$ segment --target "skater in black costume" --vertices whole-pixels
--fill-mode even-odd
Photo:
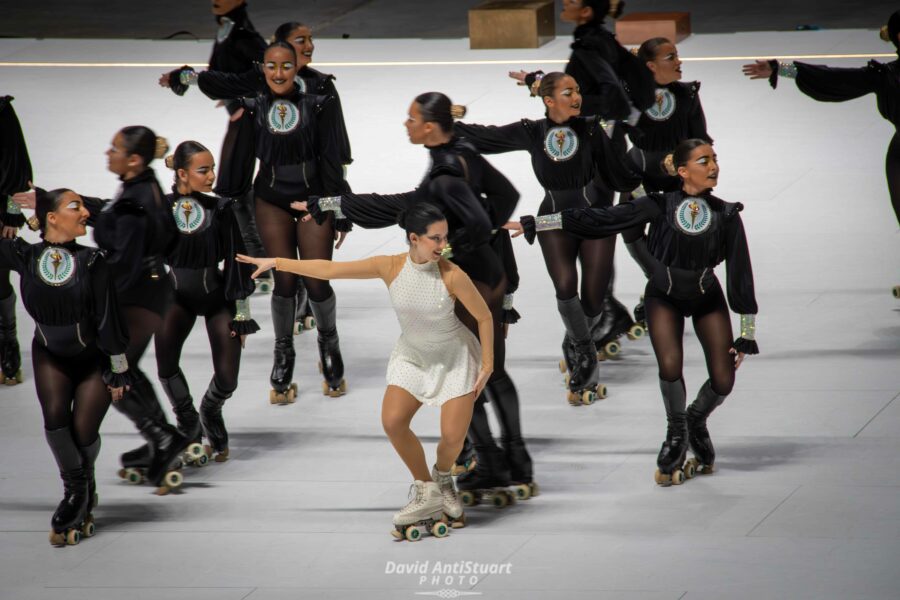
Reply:
[[[482,397],[476,402],[469,434],[478,457],[476,469],[459,477],[460,490],[469,491],[506,486],[511,481],[520,485],[516,490],[523,498],[536,494],[531,461],[522,438],[517,391],[505,368],[504,311],[503,300],[508,288],[504,265],[491,246],[493,228],[499,229],[514,211],[519,195],[507,179],[474,150],[471,145],[453,134],[453,119],[464,112],[463,107],[453,106],[445,94],[430,92],[418,96],[410,106],[406,127],[412,143],[425,145],[429,150],[433,165],[415,191],[398,194],[359,194],[347,193],[331,198],[314,198],[307,204],[295,206],[303,210],[308,209],[312,218],[325,221],[329,211],[365,228],[379,228],[395,225],[398,213],[410,206],[426,201],[437,205],[446,216],[449,224],[452,260],[472,279],[491,311],[494,325],[494,371]],[[490,430],[484,404],[485,397],[492,399],[502,430],[501,434],[502,450],[495,442]],[[477,327],[472,316],[461,312],[460,319],[474,332]],[[502,493],[495,496],[495,502],[506,503],[511,497]],[[477,494],[469,494],[465,497],[473,501]]]
[[[617,18],[623,13],[625,3],[605,0],[564,0],[560,20],[576,24],[573,36],[572,52],[564,71],[579,83],[581,95],[581,114],[585,116],[598,116],[615,125],[611,128],[613,145],[616,152],[626,153],[625,130],[631,131],[643,111],[652,107],[654,99],[654,84],[652,75],[643,62],[622,46],[604,25],[605,17]],[[618,355],[619,345],[616,341],[623,333],[634,339],[644,331],[635,325],[624,305],[614,297],[615,269],[610,255],[607,287],[600,316],[591,325],[591,335],[601,357]],[[510,76],[529,88],[537,96],[543,71],[530,72],[511,72]],[[599,179],[595,183],[606,204],[613,202],[614,190]],[[614,253],[615,244],[610,244],[606,250]],[[621,194],[620,201],[627,199],[629,195]]]
[[[755,338],[755,317],[757,310],[748,245],[740,216],[742,204],[726,202],[710,194],[720,174],[712,146],[702,139],[688,139],[679,144],[674,153],[674,163],[683,182],[682,190],[647,196],[612,207],[574,208],[535,217],[523,217],[520,225],[510,224],[512,228],[523,228],[528,238],[533,240],[536,230],[551,235],[560,229],[580,238],[591,239],[614,235],[629,228],[649,223],[648,248],[653,261],[651,276],[645,291],[645,301],[652,342],[659,369],[660,384],[668,422],[667,436],[658,456],[655,480],[662,485],[679,484],[697,472],[712,473],[716,456],[706,424],[708,417],[733,389],[736,371],[746,354],[759,353]],[[694,402],[686,408],[686,390],[682,374],[684,317],[692,317],[695,331],[704,349],[709,378],[701,387]],[[726,263],[728,305],[713,270],[723,259]],[[740,314],[740,335],[736,340],[733,336],[728,307]],[[685,465],[688,442],[696,457]]]
[[[473,143],[480,152],[491,153],[526,150],[531,155],[532,169],[546,192],[539,214],[551,213],[570,207],[609,205],[610,199],[601,194],[593,180],[601,179],[607,187],[627,192],[638,186],[640,180],[623,155],[615,150],[599,117],[581,118],[581,97],[575,80],[562,73],[551,73],[542,78],[539,93],[545,104],[547,117],[537,121],[526,119],[503,126],[486,126],[457,123],[454,130],[466,140]],[[591,333],[591,325],[600,321],[612,266],[615,238],[599,240],[580,240],[563,232],[555,232],[540,238],[544,259],[555,288],[558,308],[566,331],[563,343],[563,352],[570,391],[567,399],[573,404],[589,403],[604,395],[604,388],[598,384],[597,355]],[[580,298],[577,260],[583,265]]]
[[[130,467],[146,469],[148,479],[159,488],[158,493],[165,494],[181,479],[165,481],[167,474],[175,471],[180,454],[191,442],[168,423],[152,384],[138,365],[153,336],[160,328],[172,297],[172,286],[165,270],[165,258],[175,240],[176,229],[171,210],[150,166],[151,161],[164,155],[167,148],[166,142],[145,126],[128,126],[116,133],[107,152],[109,170],[121,179],[122,185],[114,200],[104,200],[82,196],[85,207],[90,211],[89,225],[94,226],[94,239],[98,246],[107,252],[119,303],[128,332],[129,342],[126,354],[136,382],[115,406],[133,422],[148,444],[122,454],[123,478]],[[34,194],[16,194],[21,203],[33,206]],[[130,480],[138,483],[143,477],[136,476]]]
[[[815,100],[825,102],[841,102],[856,99],[871,93],[875,94],[879,113],[897,129],[900,125],[900,58],[885,64],[871,59],[865,67],[849,68],[837,68],[794,61],[778,63],[774,60],[757,60],[754,64],[743,65],[743,73],[752,79],[768,79],[773,89],[777,87],[779,77],[794,79],[799,90]],[[900,134],[896,130],[887,149],[885,165],[888,188],[895,216],[900,224]],[[900,56],[900,10],[890,16],[888,24],[881,28],[881,38],[893,44]],[[900,286],[895,286],[892,294],[900,299]]]
[[[208,442],[202,453],[197,446],[188,455],[202,465],[214,454],[217,462],[224,462],[229,457],[228,436],[222,414],[222,406],[237,388],[242,346],[246,337],[260,329],[250,315],[249,298],[255,287],[251,277],[252,269],[236,262],[235,255],[245,250],[234,214],[237,201],[208,195],[215,180],[213,156],[205,147],[193,140],[180,144],[165,163],[176,172],[173,193],[167,196],[179,233],[177,243],[168,256],[169,272],[175,291],[174,303],[167,312],[162,327],[155,337],[155,345],[159,378],[176,414],[179,430],[192,441],[200,443],[202,434]],[[204,316],[210,345],[214,374],[200,404],[199,415],[193,401],[186,378],[180,367],[183,346],[198,316]],[[218,264],[224,261],[224,270]]]
[[[36,210],[43,240],[33,245],[19,239],[0,239],[0,266],[19,272],[23,304],[35,323],[35,334],[32,344],[32,359],[36,389],[43,415],[45,435],[58,467],[65,489],[64,496],[51,520],[50,543],[57,546],[78,544],[81,536],[90,537],[95,533],[92,512],[97,503],[94,465],[101,446],[99,428],[111,401],[119,401],[132,380],[125,354],[128,338],[117,301],[112,271],[102,251],[76,243],[75,238],[85,234],[89,214],[80,197],[70,190],[61,189],[50,192],[37,191]]]
[[[19,207],[11,198],[13,194],[26,191],[30,188],[33,177],[31,164],[21,127],[12,104],[13,96],[0,96],[0,238],[7,239],[15,238],[19,229],[26,223]],[[14,385],[22,381],[21,356],[17,335],[16,312],[16,296],[10,281],[10,270],[0,268],[0,384]]]
[[[657,86],[655,103],[642,113],[636,127],[628,132],[633,145],[628,154],[643,176],[642,185],[644,192],[668,192],[680,189],[681,182],[678,176],[670,172],[671,153],[682,140],[693,138],[714,142],[707,132],[706,120],[699,97],[700,82],[681,83],[681,61],[678,56],[677,48],[667,38],[650,38],[639,47],[637,55],[653,74]],[[649,277],[649,272],[644,228],[623,232],[622,237],[630,254]],[[646,322],[642,302],[634,309],[636,321]]]
[[[334,101],[333,97],[301,93],[296,81],[298,55],[291,44],[275,41],[267,48],[263,67],[264,79],[207,72],[196,73],[188,67],[171,73],[170,81],[188,85],[194,83],[210,98],[247,98],[252,100],[255,126],[255,153],[261,164],[254,186],[257,224],[267,255],[288,258],[313,259],[331,259],[336,238],[339,243],[345,232],[336,233],[331,219],[321,223],[300,220],[304,213],[291,208],[291,203],[315,195],[329,195],[345,190],[341,160],[342,128],[330,106]],[[297,386],[292,381],[295,357],[293,335],[296,314],[297,274],[276,272],[271,314],[275,331],[275,356],[271,379],[273,389],[270,396],[271,403],[289,403],[295,400]],[[323,392],[332,397],[341,396],[346,390],[336,322],[336,298],[329,282],[305,277],[304,282],[318,331],[320,366],[324,377]]]

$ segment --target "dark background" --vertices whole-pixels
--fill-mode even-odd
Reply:
[[[178,39],[213,38],[215,31],[209,0],[118,0],[113,2],[94,0],[0,0],[0,37],[162,39],[180,31],[188,31]],[[248,0],[251,19],[262,34],[268,37],[281,22],[298,21],[311,25],[317,37],[386,38],[467,38],[467,11],[482,1],[475,0]],[[876,29],[885,24],[890,13],[900,8],[900,2],[884,0],[764,0],[750,1],[728,0],[630,0],[625,12],[652,11],[690,11],[694,33],[718,33],[761,30],[789,30],[808,25],[829,29],[861,28]],[[557,35],[568,35],[572,25],[557,23]],[[561,9],[561,1],[557,0],[557,10]]]

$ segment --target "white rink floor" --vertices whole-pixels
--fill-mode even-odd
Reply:
[[[591,407],[569,408],[556,366],[561,329],[550,284],[537,247],[516,244],[523,282],[515,302],[524,319],[509,333],[509,368],[521,394],[524,425],[543,495],[507,510],[471,509],[469,527],[440,540],[396,544],[389,535],[391,514],[406,501],[409,476],[382,433],[379,418],[386,362],[398,332],[386,292],[378,282],[338,282],[339,321],[350,392],[340,400],[321,396],[314,334],[297,337],[300,400],[287,408],[267,403],[272,340],[267,296],[251,302],[263,329],[248,345],[238,392],[225,408],[232,439],[232,460],[188,473],[182,493],[160,497],[116,478],[118,455],[140,442],[130,423],[112,409],[103,427],[96,537],[72,548],[53,549],[46,530],[62,489],[44,437],[26,351],[26,384],[0,390],[0,598],[242,600],[455,597],[466,594],[493,599],[896,598],[900,587],[900,304],[889,292],[900,280],[900,236],[887,194],[882,162],[893,129],[878,116],[872,96],[842,105],[822,105],[802,97],[790,81],[774,92],[763,82],[744,81],[738,60],[684,63],[685,78],[703,81],[702,98],[722,166],[720,197],[744,203],[760,307],[758,338],[763,353],[742,366],[734,393],[709,422],[719,453],[718,474],[676,488],[658,489],[651,478],[665,425],[650,342],[626,343],[622,359],[601,367],[610,398]],[[541,115],[539,104],[505,77],[521,61],[567,57],[567,37],[538,50],[471,52],[465,40],[318,40],[319,66],[337,74],[356,159],[349,176],[356,191],[401,191],[414,187],[427,165],[426,152],[408,144],[402,124],[409,101],[421,91],[436,89],[469,106],[473,122],[500,123]],[[29,144],[39,186],[66,186],[94,195],[113,195],[118,181],[105,170],[104,150],[118,127],[142,122],[175,142],[192,138],[218,149],[225,123],[224,112],[193,90],[181,99],[155,85],[162,68],[0,68],[0,93],[13,95]],[[693,36],[679,46],[684,57],[888,52],[872,30]],[[210,43],[125,41],[0,40],[0,61],[205,62]],[[404,250],[400,231],[355,231],[336,257],[350,259]],[[541,195],[523,153],[491,159],[522,191],[521,213],[534,213]],[[211,375],[205,336],[198,326],[187,346],[183,367],[198,398]],[[511,565],[506,574],[433,580],[430,572],[438,561],[451,566],[471,561]],[[454,66],[325,66],[328,62],[509,59],[510,64]],[[620,243],[617,295],[631,307],[644,284]],[[688,325],[685,377],[692,396],[706,378],[702,354]],[[423,410],[415,425],[433,456],[438,420],[435,411]],[[388,573],[393,565],[418,562],[430,575]],[[27,350],[32,327],[20,305],[19,338]],[[857,65],[865,59],[830,60],[831,65]],[[142,366],[155,374],[152,352]],[[161,180],[171,176],[158,162]]]

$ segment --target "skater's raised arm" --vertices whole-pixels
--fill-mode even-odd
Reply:
[[[634,227],[641,226],[661,215],[658,200],[652,196],[646,196],[632,201],[609,207],[591,207],[575,209],[566,209],[560,212],[535,217],[527,215],[521,218],[521,228],[527,240],[532,244],[537,232],[561,229],[581,239],[596,239],[611,236]],[[514,224],[508,228],[518,229]]]

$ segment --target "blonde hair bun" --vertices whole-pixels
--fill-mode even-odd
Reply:
[[[163,158],[169,150],[169,146],[167,141],[164,137],[158,136],[155,139],[155,147],[154,158],[157,159]]]
[[[465,117],[467,113],[467,109],[464,105],[452,104],[450,108],[450,114],[453,119],[461,119]]]
[[[677,175],[677,170],[674,164],[674,157],[673,153],[668,153],[665,157],[662,162],[663,169],[670,175],[673,176]]]
[[[885,25],[880,28],[879,35],[880,39],[886,42],[891,42],[890,38],[888,25]]]
[[[164,160],[164,163],[167,168],[174,170],[174,156],[175,155],[171,154],[167,156],[166,156]]]

